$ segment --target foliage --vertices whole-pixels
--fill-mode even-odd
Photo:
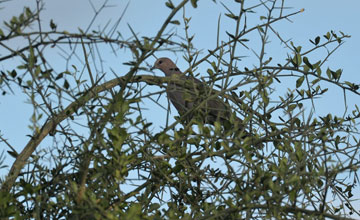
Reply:
[[[23,13],[6,22],[0,30],[0,47],[8,52],[0,57],[1,62],[10,62],[13,58],[17,63],[16,68],[1,71],[0,88],[3,96],[10,95],[15,88],[27,96],[33,111],[30,127],[33,133],[27,145],[18,154],[2,134],[1,141],[9,148],[8,156],[16,158],[1,185],[0,213],[1,217],[60,219],[189,219],[324,218],[341,219],[360,212],[353,207],[353,191],[357,181],[359,139],[357,134],[360,112],[356,105],[351,113],[341,116],[331,113],[321,116],[313,116],[318,100],[326,95],[329,90],[340,89],[346,94],[359,95],[359,84],[341,80],[343,71],[326,68],[325,63],[335,50],[343,44],[348,35],[331,31],[310,41],[312,46],[305,50],[303,46],[284,40],[274,26],[304,11],[289,12],[280,1],[235,1],[240,10],[234,11],[224,3],[214,1],[214,6],[226,8],[225,18],[235,22],[235,32],[225,32],[228,40],[218,39],[218,45],[206,52],[197,49],[189,30],[191,19],[185,15],[185,5],[198,9],[202,6],[195,0],[169,1],[163,6],[169,8],[169,15],[155,36],[140,36],[129,26],[133,36],[127,39],[113,33],[108,35],[103,31],[89,30],[93,27],[73,33],[57,29],[56,21],[50,20],[48,32],[40,21],[43,5],[39,0],[37,9],[25,8]],[[159,92],[171,79],[146,74],[154,60],[150,57],[161,50],[172,51],[183,56],[190,66],[186,73],[196,75],[199,64],[208,66],[206,80],[211,90],[203,96],[220,96],[231,106],[233,113],[243,120],[247,136],[240,139],[242,131],[221,124],[205,125],[195,119],[185,123],[182,117],[177,117],[175,122],[160,128],[142,114],[144,103],[156,101]],[[132,59],[124,63],[128,73],[117,73],[114,79],[106,79],[103,71],[90,63],[90,57],[103,65],[99,48],[107,45],[114,50],[132,54]],[[256,32],[260,37],[261,50],[256,55],[258,63],[251,67],[243,67],[240,48],[251,48],[252,39],[248,36]],[[280,40],[288,51],[288,57],[276,65],[265,51],[270,37]],[[83,64],[68,66],[62,69],[53,69],[50,52],[59,50],[67,51],[66,62],[81,56]],[[251,26],[245,17],[256,12],[261,13],[260,22]],[[312,60],[312,53],[324,48],[328,51],[320,61]],[[27,41],[20,48],[7,45],[21,39]],[[185,33],[178,38],[175,27],[183,24]],[[183,11],[183,21],[175,20],[175,15]],[[53,146],[46,148],[45,139],[51,140]],[[157,91],[146,90],[150,85],[158,87]],[[106,6],[106,2],[96,13],[97,15]],[[32,31],[36,26],[43,27],[37,31]],[[278,91],[279,85],[288,89]],[[335,199],[339,204],[330,203]]]

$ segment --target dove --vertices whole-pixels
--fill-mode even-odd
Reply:
[[[177,110],[180,116],[186,114],[185,119],[190,120],[195,116],[200,118],[206,124],[214,124],[215,120],[223,124],[226,121],[230,120],[231,113],[230,106],[218,97],[213,97],[213,94],[209,94],[210,88],[203,82],[191,76],[185,76],[171,59],[163,57],[156,60],[152,69],[159,69],[168,77],[173,77],[177,79],[176,82],[169,82],[167,85],[166,91],[168,98]],[[187,112],[190,110],[194,110],[195,107],[197,109],[193,112]],[[181,86],[182,82],[184,82],[184,86]]]

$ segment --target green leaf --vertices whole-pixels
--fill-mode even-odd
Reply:
[[[61,79],[63,76],[63,72],[59,74],[58,75],[55,79],[56,80]]]
[[[266,92],[266,91],[262,92],[261,91],[261,96],[265,107],[266,106],[269,104],[269,98],[267,93]]]
[[[180,25],[180,22],[177,20],[172,20],[174,21],[170,21],[170,23],[177,25]]]
[[[296,192],[297,191],[294,190],[290,191],[289,196],[290,201],[294,202],[296,199]]]
[[[63,88],[64,87],[65,89],[69,89],[70,85],[66,79],[64,82]]]
[[[9,155],[13,157],[13,158],[17,158],[18,154],[17,152],[13,151],[7,151]]]
[[[235,36],[226,31],[226,35],[227,34],[232,38],[230,39],[235,39]]]
[[[307,57],[303,57],[303,62],[311,69],[313,69],[313,66],[309,61]]]
[[[348,88],[350,88],[354,90],[358,90],[359,89],[359,85],[357,85],[348,81],[343,82],[350,87]]]
[[[296,90],[301,97],[304,97],[304,90],[302,89],[300,90]]]
[[[28,18],[32,17],[32,13],[33,14],[28,6],[27,8],[26,6],[25,11],[26,15]]]
[[[35,73],[35,77],[38,77],[41,71],[41,70],[40,66],[36,66]]]
[[[20,65],[16,67],[18,68],[16,69],[26,69],[26,65]]]
[[[174,9],[175,7],[171,1],[167,2],[164,4],[171,9]]]
[[[34,66],[35,62],[35,58],[34,51],[32,47],[30,47],[29,50],[30,54],[29,52],[28,63],[29,69],[32,69]]]
[[[221,125],[219,121],[215,121],[214,124],[215,129],[215,133],[219,134],[221,131]]]
[[[18,18],[14,16],[13,16],[11,20],[10,21],[11,24],[17,24],[18,22]]]
[[[145,48],[143,49],[150,50],[152,49],[151,46],[151,45],[148,39],[146,38],[144,38],[143,46]]]
[[[320,60],[317,62],[312,64],[314,69],[318,68],[321,63],[321,60]]]
[[[50,22],[50,27],[54,32],[56,30],[57,26],[53,21],[53,19],[51,19]]]
[[[317,67],[316,70],[318,76],[321,76],[322,71],[320,67]]]
[[[266,65],[270,63],[272,59],[272,57],[271,57],[262,64],[265,65]]]
[[[326,72],[329,79],[332,79],[339,80],[341,76],[342,72],[341,68],[340,70],[339,68],[336,72],[331,70],[331,69],[328,68]]]
[[[302,48],[301,46],[296,47],[292,41],[290,41],[291,46],[293,47],[296,53],[300,53]]]
[[[211,63],[212,68],[216,71],[217,71],[217,66],[215,62],[213,60]]]
[[[13,71],[9,72],[9,75],[14,78],[17,76],[17,72],[15,70],[11,70]]]
[[[301,55],[297,53],[291,61],[290,59],[291,63],[295,66],[294,67],[298,68],[296,67],[300,67],[298,66],[302,63],[301,56]]]
[[[292,112],[297,106],[297,104],[292,104],[288,106],[288,112]]]
[[[315,39],[315,45],[318,45],[320,41],[320,37],[318,35]]]
[[[328,31],[326,35],[323,36],[327,39],[328,40],[329,40],[331,36],[329,32]]]
[[[207,69],[207,73],[208,73],[210,77],[213,77],[214,73],[212,69]]]
[[[240,19],[239,18],[239,17],[231,13],[226,13],[225,15],[230,18],[236,20]]]
[[[155,211],[159,209],[160,209],[160,204],[158,203],[154,203],[150,205],[149,208],[149,212],[151,212],[155,210]]]
[[[157,140],[159,144],[169,144],[173,141],[171,139],[170,141],[170,136],[164,133],[163,133],[159,135]]]
[[[299,176],[295,175],[292,175],[294,176],[290,177],[289,182],[290,184],[293,183],[299,182],[300,180]]]
[[[320,78],[318,78],[314,80],[310,83],[313,85],[314,85],[320,81]]]
[[[341,76],[342,72],[342,69],[339,69],[335,72],[332,71],[332,74],[335,80],[339,80]]]
[[[128,134],[125,128],[119,127],[114,127],[110,129],[107,129],[107,134],[108,132],[109,137],[112,141],[114,147],[117,149],[121,150],[121,148],[124,142],[128,136]]]
[[[303,67],[303,71],[306,73],[308,73],[310,69],[307,65],[304,65]]]
[[[197,8],[197,1],[199,0],[191,0],[191,3],[194,8]]]
[[[302,84],[305,78],[306,77],[302,76],[301,77],[297,79],[296,84],[296,88],[299,88]]]
[[[351,88],[354,84],[348,81],[343,82]]]
[[[257,28],[261,33],[265,33],[262,27],[261,26],[257,26]]]

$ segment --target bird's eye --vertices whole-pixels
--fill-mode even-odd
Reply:
[[[157,63],[160,64],[164,61],[161,60]]]

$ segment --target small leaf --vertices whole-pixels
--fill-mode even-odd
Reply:
[[[327,34],[323,36],[328,40],[331,38],[329,37],[331,37],[329,32],[327,32]]]
[[[301,77],[297,79],[296,84],[296,88],[299,88],[302,84],[305,78],[306,77],[302,76]]]
[[[13,151],[7,151],[9,155],[15,158],[17,158],[18,154],[17,152]]]
[[[309,68],[313,69],[313,66],[309,61],[307,57],[303,57],[303,61]]]
[[[212,69],[207,69],[207,73],[208,73],[210,77],[213,77],[214,73]]]
[[[288,112],[292,112],[297,106],[297,104],[292,104],[288,106]]]
[[[172,2],[170,1],[168,2],[166,2],[165,5],[171,9],[174,9],[175,8]]]
[[[170,21],[170,23],[177,25],[180,25],[180,22],[177,20],[172,20],[174,21]]]
[[[32,13],[33,14],[30,9],[31,8],[26,7],[25,10],[26,15],[28,18],[32,17]]]
[[[66,89],[69,89],[70,86],[67,80],[65,80],[64,83],[63,87]]]
[[[63,72],[59,74],[58,75],[55,79],[56,80],[61,79],[63,76]]]
[[[348,81],[343,82],[351,88],[352,87],[353,87],[354,84]]]
[[[197,8],[197,1],[199,0],[191,0],[191,3],[194,8]]]
[[[269,59],[265,61],[263,65],[267,65],[268,64],[272,61],[272,57],[269,58]]]
[[[56,30],[57,26],[53,21],[53,19],[51,19],[50,22],[50,27],[54,32]]]
[[[328,68],[326,72],[327,75],[329,79],[333,79],[332,78],[331,70]]]
[[[155,211],[159,209],[160,209],[160,204],[156,203],[152,203],[154,204],[151,204],[149,208],[149,212],[151,212],[155,210]]]
[[[335,80],[339,80],[341,76],[342,72],[342,69],[339,69],[335,72],[332,71],[332,74]]]
[[[296,90],[298,94],[302,97],[304,97],[304,90],[303,89],[301,90]]]
[[[238,20],[239,17],[231,13],[226,13],[225,15],[232,19],[237,20]]]
[[[36,62],[33,48],[31,47],[30,46],[29,52],[28,63],[29,69],[31,69],[35,66],[34,65]]]
[[[314,80],[310,83],[313,85],[314,85],[320,81],[320,78],[318,78]]]
[[[227,34],[233,39],[235,39],[235,36],[226,31]]]
[[[266,106],[269,104],[269,98],[267,93],[266,92],[266,91],[262,92],[261,91],[261,96],[265,107]]]
[[[15,70],[11,70],[13,71],[9,72],[9,75],[14,78],[17,76],[17,72]]]
[[[320,41],[320,37],[318,35],[315,39],[315,45],[318,45]]]
[[[303,71],[306,73],[308,73],[310,69],[307,65],[304,65],[303,67]]]
[[[294,66],[294,67],[298,68],[302,61],[301,59],[301,55],[300,54],[296,54],[290,61]]]
[[[261,26],[257,26],[257,28],[261,33],[265,33],[262,27]]]
[[[35,72],[34,76],[35,74],[35,77],[38,77],[41,71],[41,70],[40,66],[36,66]]]
[[[321,60],[317,62],[312,64],[314,68],[314,69],[318,68],[321,63]]]

